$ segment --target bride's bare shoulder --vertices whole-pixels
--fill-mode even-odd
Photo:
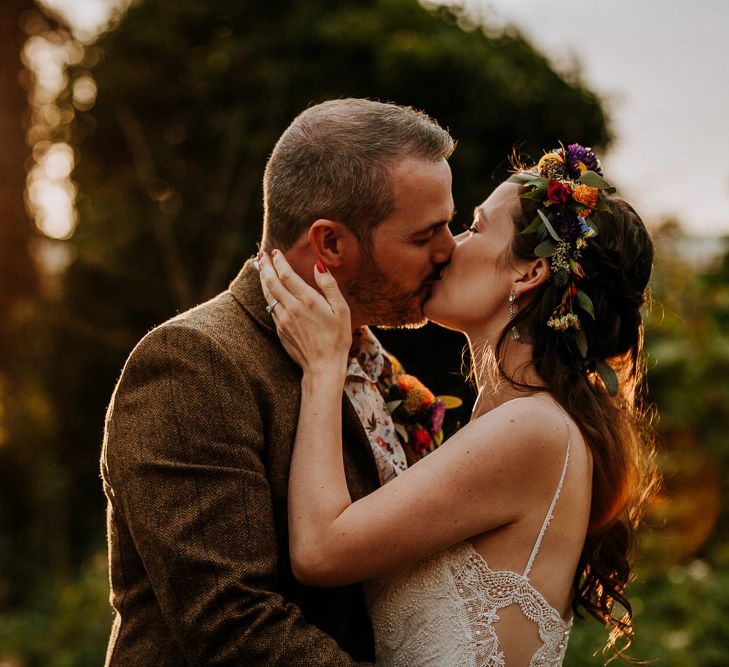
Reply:
[[[571,433],[571,420],[562,408],[549,395],[537,394],[513,399],[485,413],[472,421],[473,435],[477,438],[483,437],[485,442],[491,441],[500,449],[513,447],[537,455],[545,450],[563,450]]]

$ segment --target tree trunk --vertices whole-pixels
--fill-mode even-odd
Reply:
[[[36,9],[33,0],[1,0],[0,5],[0,364],[4,365],[8,352],[8,335],[12,324],[14,308],[23,300],[33,295],[36,288],[36,277],[34,265],[29,252],[29,242],[36,232],[25,209],[23,197],[27,165],[30,151],[26,144],[24,120],[28,111],[27,94],[20,82],[23,67],[19,56],[26,37],[20,27],[20,18],[24,13]]]

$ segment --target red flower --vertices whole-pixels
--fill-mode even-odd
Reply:
[[[418,426],[412,431],[411,436],[413,439],[413,445],[417,453],[422,453],[432,444],[432,438],[425,428]]]
[[[560,181],[550,180],[548,184],[547,195],[550,202],[561,205],[565,204],[570,197],[571,193],[571,189],[569,185]]]

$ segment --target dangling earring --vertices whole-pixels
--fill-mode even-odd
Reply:
[[[514,309],[514,305],[516,302],[516,293],[515,289],[511,289],[508,299],[509,322],[513,320],[515,314]],[[511,338],[514,340],[519,340],[520,336],[515,326],[511,328]]]

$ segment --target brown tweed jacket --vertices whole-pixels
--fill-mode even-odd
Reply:
[[[210,301],[180,315],[151,331],[134,349],[123,370],[108,411],[101,465],[107,510],[112,605],[116,613],[107,654],[107,665],[349,665],[374,659],[372,633],[359,586],[320,590],[299,585],[292,577],[288,554],[287,515],[287,481],[300,397],[300,371],[281,347],[263,298],[256,269],[250,260],[228,289]],[[355,500],[378,487],[377,467],[364,431],[349,401],[343,396],[344,460],[350,490]]]

